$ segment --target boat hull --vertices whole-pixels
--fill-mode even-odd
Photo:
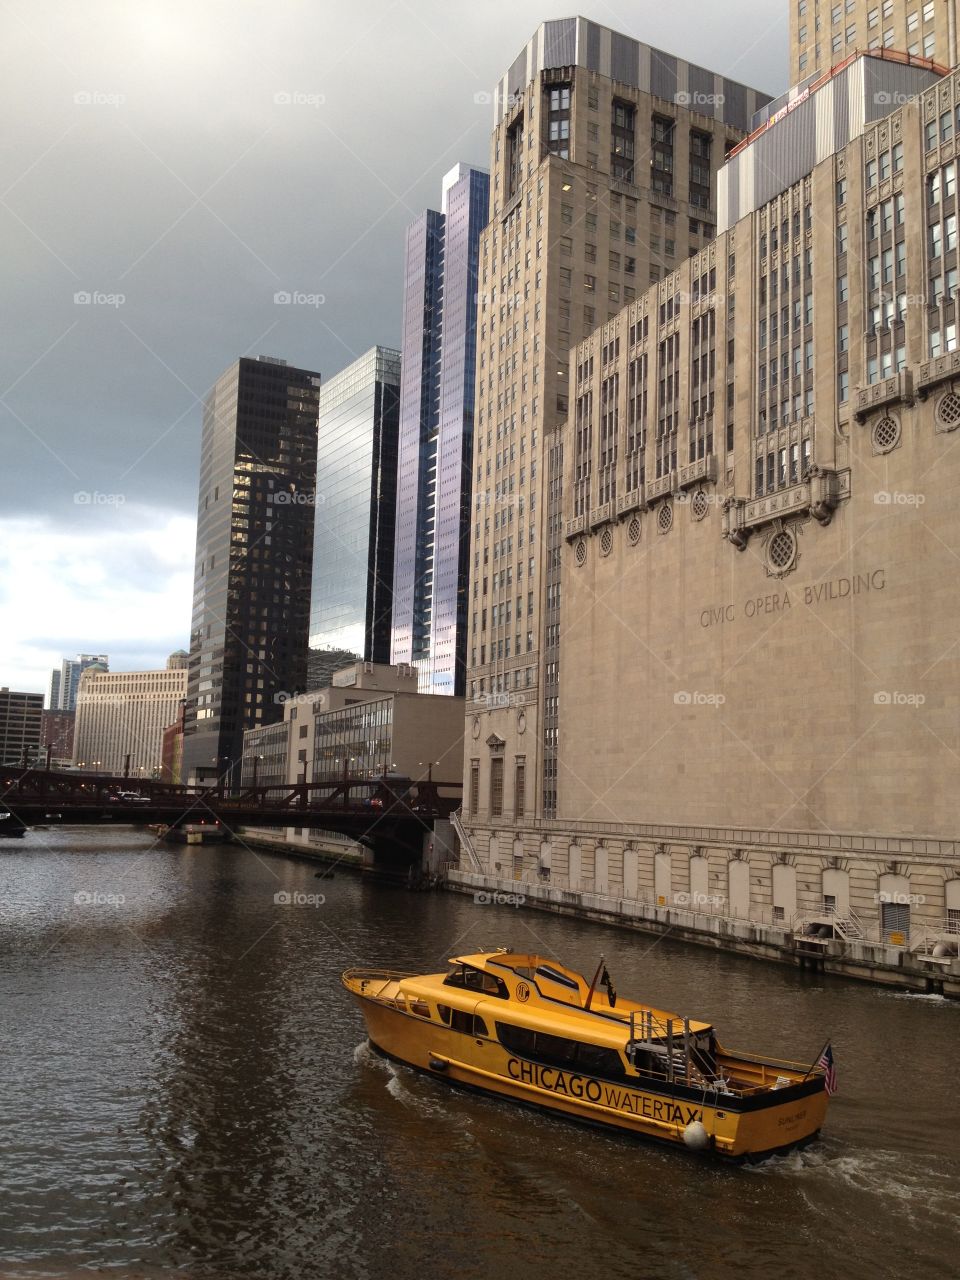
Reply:
[[[822,1081],[816,1078],[752,1098],[740,1098],[676,1085],[605,1079],[522,1059],[492,1038],[468,1035],[352,992],[364,1017],[372,1046],[385,1055],[455,1085],[541,1109],[574,1120],[678,1146],[692,1145],[690,1126],[703,1125],[709,1151],[733,1161],[757,1161],[808,1144],[817,1137],[825,1116],[827,1100]]]

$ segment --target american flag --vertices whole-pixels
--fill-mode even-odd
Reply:
[[[824,1069],[825,1088],[828,1095],[832,1096],[838,1092],[838,1077],[831,1044],[827,1043],[816,1065]]]

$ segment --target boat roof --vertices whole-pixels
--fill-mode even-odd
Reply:
[[[450,964],[463,965],[490,974],[506,982],[510,997],[509,1006],[513,1012],[523,1011],[525,1021],[541,1023],[547,1018],[552,1022],[562,1021],[572,1032],[574,1024],[581,1035],[587,1032],[593,1037],[622,1040],[624,1033],[629,1034],[630,1015],[634,1014],[635,1030],[640,1031],[640,1015],[651,1015],[654,1022],[665,1028],[667,1022],[673,1020],[676,1035],[681,1032],[684,1018],[673,1012],[618,996],[615,1005],[611,1005],[606,989],[598,983],[590,1000],[590,1008],[585,1005],[591,986],[582,975],[551,958],[532,953],[501,951],[481,952],[451,957]],[[688,1024],[691,1033],[698,1034],[712,1030],[712,1023],[691,1019]],[[520,982],[528,987],[525,999],[517,995]],[[443,986],[443,990],[452,994],[460,988]],[[442,985],[445,975],[437,975],[433,981]],[[495,997],[491,997],[491,1007],[501,1002]],[[483,992],[469,993],[483,999]]]

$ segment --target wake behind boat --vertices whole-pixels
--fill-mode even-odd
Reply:
[[[720,1045],[712,1025],[617,997],[602,961],[593,982],[545,957],[502,951],[454,957],[446,974],[415,975],[379,969],[349,969],[341,978],[364,1014],[371,1044],[386,1055],[456,1084],[542,1108],[580,1120],[735,1159],[763,1159],[815,1140],[825,1117],[832,1065],[829,1046],[814,1067],[729,1051]]]

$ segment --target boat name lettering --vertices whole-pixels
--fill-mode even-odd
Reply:
[[[778,1119],[778,1126],[794,1126],[807,1115],[806,1108],[782,1117]]]
[[[602,1095],[602,1088],[599,1082],[591,1078],[554,1068],[510,1058],[508,1062],[508,1072],[512,1078],[527,1083],[531,1083],[541,1088],[579,1098],[585,1097],[591,1102],[600,1102]]]
[[[681,1105],[668,1099],[658,1098],[604,1084],[592,1078],[529,1062],[513,1057],[508,1059],[507,1070],[512,1079],[531,1084],[543,1089],[602,1104],[607,1107],[651,1119],[673,1124],[684,1124],[703,1119],[703,1111],[694,1106]]]
[[[683,1106],[668,1099],[657,1098],[627,1090],[620,1090],[607,1085],[604,1090],[604,1104],[609,1107],[629,1112],[636,1115],[673,1124],[687,1124],[693,1121],[702,1121],[703,1113],[699,1108],[685,1104]]]

